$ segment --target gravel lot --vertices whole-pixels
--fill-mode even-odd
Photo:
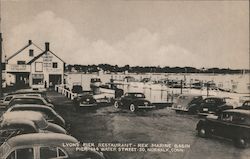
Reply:
[[[197,137],[196,130],[195,131],[196,123],[200,120],[196,116],[184,114],[177,114],[167,107],[153,111],[141,112],[135,114],[124,110],[117,110],[112,106],[103,106],[93,109],[85,108],[80,111],[76,112],[71,101],[67,99],[63,96],[55,92],[48,92],[48,96],[55,103],[57,111],[63,116],[65,120],[71,124],[71,129],[70,133],[80,141],[86,143],[131,143],[137,146],[139,143],[150,144],[172,144],[170,151],[164,152],[106,152],[107,156],[112,159],[202,159],[250,159],[250,148],[244,150],[235,148],[231,142],[224,139],[213,138],[205,139]],[[181,146],[174,148],[174,144],[182,144],[190,145],[190,147],[182,148]]]

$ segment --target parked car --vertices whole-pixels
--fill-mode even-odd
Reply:
[[[46,105],[52,108],[54,108],[53,104],[47,102],[44,98],[40,97],[32,96],[14,96],[9,103],[8,108],[14,105],[19,104],[31,104]]]
[[[81,93],[77,94],[77,95],[73,100],[73,101],[75,104],[78,103],[81,99],[83,97],[87,95],[89,95],[93,96],[93,91],[82,91]]]
[[[201,102],[199,112],[201,112],[197,114],[202,115],[213,114],[218,115],[223,111],[229,109],[233,109],[233,106],[227,103],[226,100],[228,98],[214,97],[208,97],[206,98]]]
[[[6,108],[6,106],[8,106],[12,98],[13,99],[15,97],[27,96],[30,97],[43,97],[39,94],[33,93],[35,94],[31,93],[26,93],[28,94],[24,93],[18,94],[19,93],[16,94],[11,94],[7,95],[0,101],[0,105],[2,108]]]
[[[17,135],[31,133],[38,133],[39,131],[33,121],[27,120],[9,120],[11,121],[1,123],[0,128],[0,145],[7,140],[7,139]]]
[[[46,92],[44,91],[37,90],[27,89],[23,89],[25,90],[20,90],[7,94],[10,95],[17,95],[26,94],[30,94],[30,96],[39,96],[44,98],[48,103],[52,103],[52,102],[47,96]]]
[[[75,99],[74,103],[77,110],[78,109],[81,107],[93,107],[97,106],[97,103],[92,94],[85,94],[80,97],[76,99]]]
[[[40,133],[36,133],[30,134],[19,135],[11,138],[4,143],[0,147],[0,153],[1,159],[50,159],[54,158],[60,159],[58,158],[77,159],[105,159],[102,153],[93,150],[79,151],[76,150],[76,146],[79,145],[79,141],[78,141],[73,137],[68,135],[55,133],[46,133],[48,134]],[[72,145],[74,146],[66,146],[66,144]]]
[[[196,127],[196,129],[198,132],[198,136],[203,137],[208,137],[212,135],[214,136],[218,136],[226,138],[233,140],[235,146],[242,148],[246,148],[249,145],[250,141],[250,111],[245,110],[231,109],[230,110],[226,110],[222,112],[218,118],[209,118],[203,119],[199,121]]]
[[[66,134],[67,133],[65,129],[58,125],[53,123],[51,123],[47,121],[46,120],[41,113],[32,111],[15,111],[13,112],[7,112],[2,115],[1,120],[1,125],[7,124],[11,121],[26,120],[33,121],[37,129],[39,129],[40,132],[53,132]]]
[[[127,93],[119,99],[115,101],[114,106],[115,108],[119,108],[128,109],[132,112],[134,112],[140,109],[151,109],[155,108],[155,105],[152,105],[151,102],[145,99],[145,95],[143,93],[139,93],[136,92],[132,93]]]
[[[83,90],[82,86],[80,85],[73,85],[72,89],[72,93],[81,93]]]
[[[241,106],[234,109],[239,109],[250,110],[250,100],[245,101],[242,105],[243,106]]]
[[[183,94],[179,96],[178,96],[176,101],[177,102],[172,105],[172,109],[176,111],[177,112],[184,111],[182,112],[187,112],[191,114],[193,114],[197,113],[200,108],[199,108],[203,98],[202,97],[201,95],[184,94]]]
[[[66,128],[65,120],[53,109],[47,106],[43,105],[27,104],[18,105],[20,104],[16,105],[14,105],[9,108],[6,112],[21,111],[36,111],[42,113],[45,119],[50,122],[61,126],[62,127]]]

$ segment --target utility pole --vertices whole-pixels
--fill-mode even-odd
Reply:
[[[1,10],[2,12],[1,7],[1,0],[0,1],[0,99],[3,95],[2,80],[2,72],[3,68],[1,67],[3,67],[2,62],[2,35],[1,22],[2,18],[1,20]]]
[[[2,69],[3,71],[2,66],[3,68],[2,61],[2,34],[0,31],[0,99],[3,95],[2,80]]]

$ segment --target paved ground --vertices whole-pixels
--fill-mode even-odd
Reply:
[[[77,112],[75,110],[72,102],[56,92],[48,92],[49,96],[55,104],[58,112],[72,125],[71,130],[71,134],[79,140],[85,143],[90,142],[95,144],[104,142],[113,143],[131,143],[134,145],[138,145],[138,143],[153,144],[173,144],[170,150],[166,152],[107,152],[106,154],[112,159],[202,159],[250,159],[250,148],[244,150],[235,148],[231,142],[223,139],[213,138],[205,139],[197,137],[195,129],[196,123],[200,120],[195,116],[183,114],[178,114],[166,107],[166,108],[145,112],[135,114],[128,111],[121,110],[117,110],[112,106],[103,106],[96,109],[83,109]],[[183,144],[190,145],[190,148],[174,148],[174,144]],[[175,151],[182,151],[180,152],[173,152]]]

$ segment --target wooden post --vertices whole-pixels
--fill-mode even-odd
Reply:
[[[181,80],[181,93],[182,95],[183,84],[183,80]]]
[[[209,82],[207,82],[207,98],[209,95]]]

